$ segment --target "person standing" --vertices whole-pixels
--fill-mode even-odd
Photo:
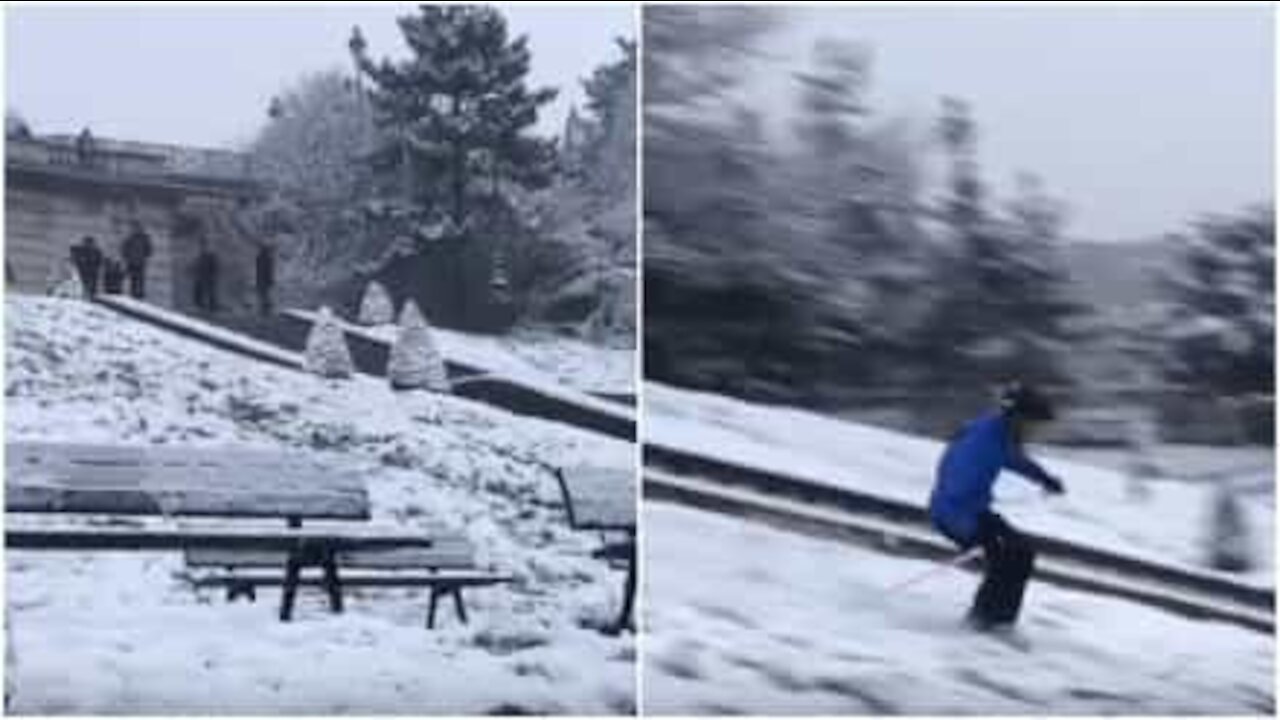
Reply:
[[[103,255],[92,236],[85,236],[79,245],[73,246],[70,251],[71,260],[79,276],[87,298],[92,299],[97,295],[98,280],[103,260]]]
[[[139,299],[145,299],[146,293],[146,267],[153,250],[150,237],[145,231],[141,223],[135,220],[132,225],[132,231],[122,244],[122,256],[124,261],[130,296]]]
[[[267,317],[272,311],[272,295],[275,279],[275,255],[274,248],[268,243],[263,242],[259,244],[256,260],[256,287],[260,314]]]
[[[964,551],[979,546],[983,548],[985,572],[968,615],[969,624],[981,630],[1012,626],[1018,618],[1026,585],[1034,567],[1035,551],[1030,540],[991,509],[993,485],[1002,469],[1009,469],[1041,485],[1046,492],[1057,495],[1064,492],[1063,484],[1024,454],[1023,441],[1039,425],[1054,419],[1054,411],[1048,399],[1033,387],[1014,382],[1002,391],[999,408],[968,423],[951,439],[938,466],[935,485],[929,503],[929,516],[934,527]]]
[[[209,246],[207,240],[202,240],[199,253],[195,261],[193,270],[195,278],[194,299],[197,309],[211,313],[218,312],[217,288],[219,269],[219,259]]]
[[[109,257],[104,260],[103,271],[103,287],[104,293],[117,295],[123,293],[125,275],[124,266],[121,260],[113,257]]]

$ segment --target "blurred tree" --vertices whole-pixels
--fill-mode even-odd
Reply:
[[[1167,298],[1161,325],[1166,344],[1163,369],[1166,380],[1223,395],[1268,394],[1274,393],[1274,215],[1271,206],[1260,206],[1232,216],[1210,216],[1197,223],[1191,232],[1171,238],[1181,247],[1181,264],[1163,276],[1162,282]]]
[[[949,192],[942,211],[949,241],[940,254],[933,272],[935,291],[931,316],[924,326],[922,340],[932,361],[923,367],[928,384],[940,392],[955,392],[962,404],[973,405],[992,384],[1011,378],[1058,384],[1070,381],[1062,362],[1072,330],[1070,320],[1079,309],[1065,298],[1065,270],[1053,247],[1060,241],[1063,209],[1044,193],[1039,181],[1030,175],[1021,177],[1004,217],[989,212],[986,203],[987,193],[977,161],[977,126],[965,101],[945,97],[938,129],[939,138],[950,158]]]
[[[1211,568],[1228,572],[1245,572],[1253,568],[1255,563],[1252,554],[1252,539],[1241,503],[1236,493],[1227,482],[1223,481],[1210,496],[1212,504],[1209,516],[1208,545],[1208,560]]]
[[[848,182],[851,178],[844,173],[850,165],[866,158],[859,158],[861,124],[869,113],[864,96],[869,84],[870,54],[863,46],[845,41],[821,38],[814,43],[811,53],[812,69],[794,74],[800,86],[800,117],[794,124],[795,133],[809,153],[807,161],[817,174],[817,181],[829,187],[836,182]]]

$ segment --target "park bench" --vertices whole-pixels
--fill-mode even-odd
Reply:
[[[636,589],[636,502],[634,473],[630,471],[596,467],[578,467],[566,469],[556,468],[555,473],[561,493],[569,526],[576,530],[600,532],[601,546],[591,553],[593,557],[606,561],[611,568],[624,569],[626,574],[622,607],[616,620],[606,631],[612,634],[633,628],[632,614]]]
[[[287,585],[316,585],[324,588],[329,595],[331,611],[342,612],[341,595],[343,587],[427,587],[429,591],[426,628],[434,628],[438,603],[441,598],[452,597],[458,620],[465,624],[467,617],[462,592],[464,588],[493,585],[513,581],[512,576],[480,568],[476,562],[471,544],[462,534],[433,531],[428,534],[433,540],[431,547],[404,547],[389,549],[358,549],[337,551],[334,558],[335,566],[343,569],[340,577],[302,575],[300,565],[294,573],[269,572],[269,568],[288,567],[286,553],[278,551],[221,547],[195,547],[184,551],[189,580],[197,587],[224,587],[229,601],[241,596],[255,601],[257,587]]]
[[[259,573],[242,576],[212,574],[201,582],[239,588],[271,584],[283,586],[279,618],[290,621],[298,587],[318,584],[326,590],[333,612],[341,612],[343,586],[373,584],[431,587],[428,626],[433,624],[438,598],[452,595],[460,617],[466,620],[460,592],[462,587],[506,582],[510,577],[476,568],[464,537],[432,527],[417,533],[357,526],[337,528],[302,528],[303,519],[366,521],[370,517],[368,496],[363,481],[352,473],[323,466],[311,455],[239,448],[194,449],[150,446],[116,446],[17,442],[6,445],[6,537],[9,548],[48,550],[180,550],[199,562],[214,561],[223,568],[255,568]],[[148,527],[23,526],[12,518],[31,513],[154,516],[169,518],[284,519],[287,526],[257,528],[216,526]],[[346,568],[378,567],[423,570],[417,574],[388,574],[376,580],[357,574],[347,577]],[[303,578],[303,570],[314,567],[322,572],[320,579]],[[267,567],[280,568],[276,573],[264,572]]]

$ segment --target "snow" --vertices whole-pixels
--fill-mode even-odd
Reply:
[[[540,393],[602,413],[634,421],[635,413],[623,405],[593,397],[579,385],[561,382],[566,377],[590,380],[585,374],[574,376],[563,371],[556,373],[548,372],[544,367],[569,358],[572,370],[591,368],[596,365],[612,369],[605,372],[620,382],[625,364],[620,355],[634,356],[634,350],[620,351],[605,351],[569,341],[558,343],[545,341],[549,348],[539,348],[540,343],[522,343],[498,337],[476,335],[434,328],[433,333],[446,359],[477,368],[483,372],[533,389]],[[369,328],[338,321],[345,331],[386,343],[393,343],[398,329],[392,325]],[[308,311],[290,310],[291,315],[313,321],[318,315]],[[628,392],[626,386],[616,383],[610,386],[609,392]],[[538,358],[538,364],[525,359],[522,353]],[[596,386],[592,391],[600,391],[601,384],[583,383]],[[519,352],[511,347],[523,347]]]
[[[890,596],[885,590],[937,564],[876,553],[860,547],[793,534],[741,519],[653,501],[645,507],[645,574],[644,709],[651,714],[1018,714],[1273,714],[1273,637],[1225,624],[1199,621],[1127,601],[1066,590],[1032,581],[1021,624],[1011,640],[976,634],[961,625],[977,577],[949,568]]]
[[[729,461],[924,506],[933,483],[933,473],[944,446],[938,441],[844,421],[792,408],[761,406],[725,397],[648,383],[645,387],[645,439],[650,442]],[[1065,460],[1033,447],[1029,453],[1066,482],[1067,495],[1046,499],[1037,487],[1007,472],[996,485],[996,507],[1016,525],[1031,531],[1137,558],[1217,575],[1207,568],[1207,519],[1212,507],[1212,485],[1200,482],[1147,482],[1145,499],[1134,497],[1129,479],[1121,472]],[[1258,569],[1225,577],[1257,586],[1273,587],[1274,493],[1251,497],[1245,508]]]
[[[302,368],[306,362],[303,354],[284,350],[277,346],[181,313],[163,308],[147,302],[119,295],[100,298],[101,300],[145,316],[151,317],[176,327],[180,327],[209,338],[247,350],[261,356],[274,358],[284,364]]]
[[[426,598],[422,590],[351,590],[345,615],[329,615],[319,591],[304,588],[293,624],[276,621],[277,591],[261,591],[257,604],[225,602],[221,592],[196,592],[174,576],[184,568],[179,553],[8,552],[7,602],[16,644],[16,713],[322,714],[534,712],[612,714],[634,709],[635,642],[631,636],[607,637],[596,631],[612,619],[621,601],[623,575],[590,556],[599,538],[568,529],[556,483],[543,464],[632,468],[634,446],[559,423],[516,415],[464,399],[423,392],[394,392],[380,379],[329,380],[250,360],[80,302],[11,295],[6,301],[6,438],[132,444],[243,445],[264,449],[304,451],[327,463],[351,466],[367,480],[376,524],[406,529],[442,524],[464,532],[476,547],[479,563],[516,576],[514,584],[466,591],[471,625],[459,624],[447,603],[434,631],[424,629]]]

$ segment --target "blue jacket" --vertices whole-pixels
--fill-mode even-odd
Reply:
[[[1002,469],[1009,469],[1041,484],[1051,482],[1051,476],[1041,467],[1025,455],[1014,433],[1010,418],[999,412],[991,412],[968,423],[952,438],[937,468],[936,480],[929,504],[930,517],[934,525],[945,534],[960,543],[967,544],[975,539],[979,517],[989,510],[992,500],[992,487]]]

